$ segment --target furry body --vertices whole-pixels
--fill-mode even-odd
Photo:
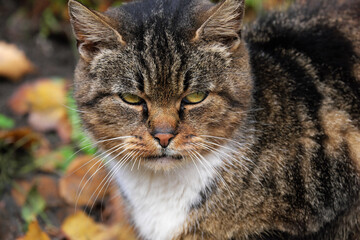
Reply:
[[[107,160],[123,195],[128,203],[128,208],[140,237],[151,239],[358,239],[360,235],[360,172],[360,1],[349,1],[319,3],[307,2],[308,7],[297,5],[285,13],[272,13],[245,30],[240,38],[243,1],[227,0],[214,7],[205,1],[175,1],[147,1],[129,4],[120,9],[112,9],[104,15],[92,12],[71,1],[70,11],[81,54],[75,77],[76,97],[86,129],[95,140],[129,136],[124,140],[99,143],[104,152],[116,148]],[[161,148],[155,140],[152,132],[161,128],[171,132],[175,136],[167,148]],[[192,91],[206,91],[209,95],[204,101],[193,105],[184,105],[183,97]],[[115,96],[122,92],[133,92],[145,99],[143,105],[128,105]]]

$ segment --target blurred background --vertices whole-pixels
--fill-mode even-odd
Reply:
[[[128,224],[126,214],[123,210],[121,198],[115,188],[111,186],[110,181],[102,182],[108,177],[97,157],[97,151],[81,130],[80,122],[72,96],[72,79],[77,57],[76,43],[72,35],[67,8],[67,0],[0,0],[0,213],[0,240],[36,240],[59,239],[77,240],[88,239],[103,240],[114,239],[121,240],[136,239],[132,229]],[[291,4],[291,0],[246,0],[246,22],[250,23],[257,17],[272,9],[285,9]],[[80,0],[85,6],[104,12],[108,7],[122,5],[125,1],[107,0]]]

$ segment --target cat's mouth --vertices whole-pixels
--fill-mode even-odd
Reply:
[[[173,154],[159,154],[157,155],[149,156],[145,158],[143,162],[147,168],[148,168],[155,171],[167,171],[174,168],[184,162],[182,161],[183,157],[181,155]]]
[[[163,154],[159,155],[151,156],[146,157],[146,160],[155,161],[172,161],[181,160],[183,157],[179,155],[174,155]]]

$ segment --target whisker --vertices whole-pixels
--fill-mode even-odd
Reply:
[[[196,143],[196,145],[203,147],[209,150],[215,154],[218,155],[218,154],[223,155],[225,155],[232,160],[237,163],[240,164],[241,167],[245,168],[246,171],[250,172],[261,185],[262,185],[261,181],[260,180],[257,175],[256,175],[242,162],[240,160],[229,154],[213,147],[205,144],[203,143]],[[254,164],[256,167],[256,165],[252,160],[247,158],[247,157],[241,155],[240,158],[245,161]],[[226,161],[226,163],[231,165],[235,167],[235,165],[230,161]],[[234,150],[230,149],[228,149],[235,153],[238,153]],[[221,145],[220,146],[221,148]]]
[[[127,160],[129,155],[132,153],[130,152],[131,153],[126,153],[112,168],[103,179],[97,187],[94,192],[89,199],[88,202],[89,203],[92,198],[93,198],[95,193],[97,192],[97,194],[90,209],[90,213],[93,208],[96,201],[99,195],[106,185],[107,186],[108,186],[107,182],[111,182],[112,173],[113,169],[116,169],[118,165],[121,165],[121,163]],[[109,160],[107,161],[109,162],[118,157],[121,154],[118,154]],[[101,188],[98,192],[98,190],[101,186]],[[127,149],[123,150],[126,151],[126,150]]]
[[[196,164],[193,158],[193,156],[195,157],[193,153],[191,153],[193,152],[189,150],[185,150],[188,152],[191,159],[196,168],[202,182],[205,184],[205,182],[201,173],[200,173],[199,169]]]
[[[68,109],[72,111],[78,112],[81,113],[90,113],[85,111],[84,111],[73,108],[65,104],[63,104],[61,105]]]
[[[202,155],[203,154],[198,153],[201,158],[204,162],[204,163],[208,165],[210,169],[211,169],[224,185],[227,190],[229,193],[231,197],[233,202],[233,206],[235,207],[236,206],[235,204],[234,195],[232,191],[230,189],[227,182],[225,180],[222,175],[218,172],[216,168],[209,163],[208,162]],[[222,159],[219,156],[215,155],[220,161]]]
[[[77,209],[77,204],[82,192],[83,192],[84,188],[97,172],[101,170],[108,162],[107,160],[106,163],[96,170],[85,183],[78,194],[78,195],[75,206],[75,212]],[[87,175],[96,164],[105,159],[103,158],[99,158],[95,163],[84,175],[80,183],[79,182],[79,186],[78,191],[82,183]],[[129,144],[125,143],[122,143],[124,144],[120,144],[120,146],[115,146],[118,147],[118,148],[112,151],[105,156],[105,158],[110,155],[114,152],[120,150],[120,149],[125,147]],[[125,151],[126,150],[122,150],[117,156],[121,154],[121,153]]]
[[[125,162],[129,162],[130,161],[126,161],[134,155],[134,153],[140,154],[139,153],[139,151],[135,150],[134,150],[129,153],[125,153],[127,154],[120,160],[115,164],[103,180],[98,186],[103,185],[103,186],[99,191],[91,208],[92,209],[95,202],[103,188],[105,187],[105,191],[104,189],[105,193],[113,180],[113,178],[117,171],[121,169],[121,168]],[[103,195],[101,202],[101,204],[104,200],[104,196],[106,195]],[[106,181],[104,182],[106,183],[102,184],[104,180]],[[96,189],[95,192],[97,191]],[[93,194],[91,197],[92,198]]]
[[[100,151],[98,150],[96,154],[95,154],[96,156],[89,161],[85,163],[71,172],[64,175],[65,176],[70,176],[85,166],[93,161],[97,157],[99,157],[104,154],[110,150],[114,149],[115,148],[119,146],[117,145],[112,148],[105,151],[101,151],[103,152],[99,154],[101,155],[97,155]],[[122,137],[117,137],[103,140],[99,141],[96,142],[91,144],[91,146],[94,146],[99,143],[102,142],[110,141],[119,139],[131,137],[132,136],[120,136]],[[82,150],[86,148],[86,146],[85,146],[70,156],[69,159],[73,157],[75,155]]]

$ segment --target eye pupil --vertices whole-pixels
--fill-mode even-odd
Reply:
[[[142,98],[141,98],[138,96],[134,94],[126,93],[122,94],[120,96],[123,101],[129,104],[138,104],[142,103]]]

